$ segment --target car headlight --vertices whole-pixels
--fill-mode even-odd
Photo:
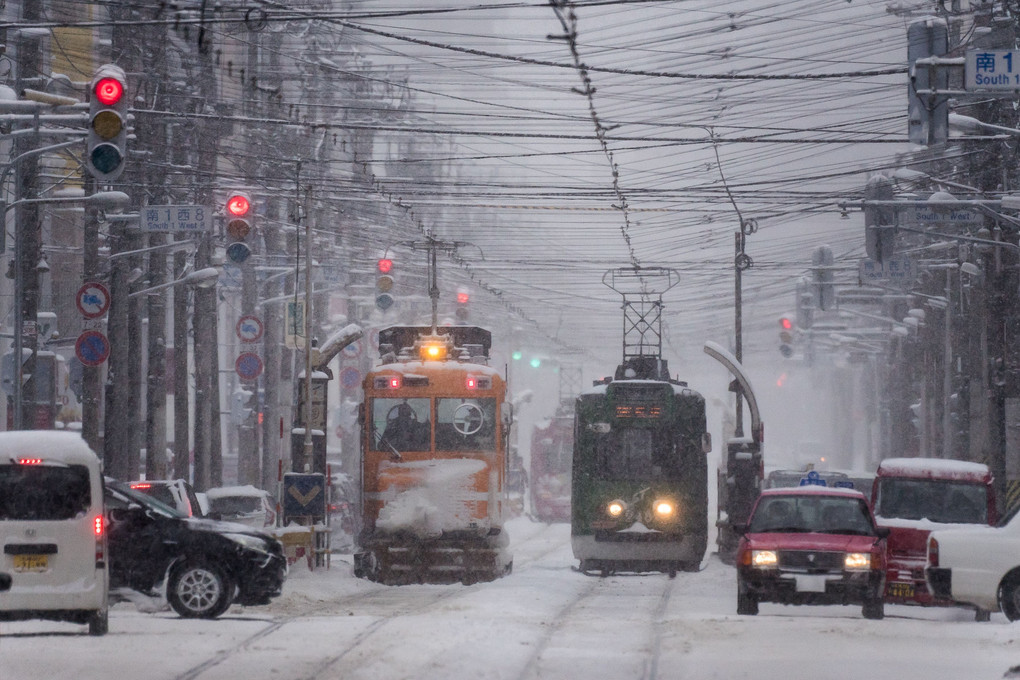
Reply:
[[[661,499],[656,501],[653,506],[655,517],[661,520],[671,519],[675,516],[676,509],[673,503],[668,500]]]
[[[751,565],[758,568],[775,568],[778,564],[778,556],[776,550],[751,550]]]
[[[623,515],[626,509],[626,503],[621,500],[613,500],[606,507],[607,513],[612,517],[617,518]]]
[[[259,537],[245,534],[238,534],[228,533],[223,536],[248,549],[264,553],[269,552],[265,541]]]
[[[848,570],[866,570],[871,568],[871,557],[870,553],[847,553],[844,558],[844,568]]]

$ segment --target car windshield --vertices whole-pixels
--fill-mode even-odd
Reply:
[[[875,531],[865,500],[852,496],[795,495],[763,496],[756,508],[749,525],[749,531],[753,533],[825,533],[859,535],[874,535]]]
[[[107,479],[106,485],[108,492],[107,504],[111,506],[119,505],[126,507],[133,503],[141,506],[155,513],[165,517],[186,518],[187,514],[172,507],[146,494],[133,490],[126,484]],[[114,495],[112,500],[110,494]]]

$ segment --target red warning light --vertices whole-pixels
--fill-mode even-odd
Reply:
[[[98,80],[94,88],[94,93],[98,101],[105,106],[112,106],[119,102],[123,95],[124,91],[124,84],[117,79],[110,77],[105,77]]]
[[[18,461],[19,464],[24,465],[39,465],[43,462],[41,458],[20,458]]]
[[[229,198],[226,205],[228,211],[232,216],[241,217],[247,215],[250,210],[250,200],[245,196],[237,193]]]

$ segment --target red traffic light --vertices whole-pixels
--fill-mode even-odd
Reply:
[[[377,266],[379,271],[384,274],[388,274],[392,270],[393,266],[393,260],[386,258],[382,258],[378,260]]]
[[[98,80],[94,87],[94,93],[97,100],[105,106],[112,106],[118,103],[124,94],[124,84],[119,80],[112,77],[105,77]]]
[[[250,201],[246,195],[236,194],[228,198],[226,205],[227,212],[231,215],[237,217],[242,217],[247,215],[250,210]]]
[[[793,324],[792,320],[788,317],[781,317],[780,321],[780,325],[783,330],[790,330],[793,328]]]
[[[469,301],[469,293],[465,292],[457,292],[457,302],[460,304],[467,304]]]

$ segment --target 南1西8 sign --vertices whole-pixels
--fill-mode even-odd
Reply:
[[[1020,91],[1020,50],[970,50],[966,52],[965,63],[965,77],[964,86],[966,90],[987,90]],[[916,68],[925,68],[920,65]]]

